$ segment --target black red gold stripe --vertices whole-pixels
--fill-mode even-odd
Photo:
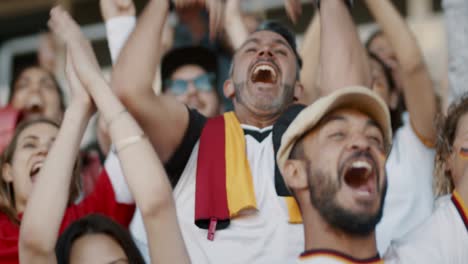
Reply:
[[[383,261],[378,254],[370,258],[364,259],[358,259],[343,253],[332,250],[320,249],[315,249],[313,250],[309,250],[304,252],[300,255],[300,259],[303,260],[315,257],[325,257],[334,258],[342,262],[352,264],[381,264],[385,263]]]
[[[467,230],[468,232],[468,208],[465,204],[463,200],[460,196],[457,191],[454,191],[451,198],[464,223]]]

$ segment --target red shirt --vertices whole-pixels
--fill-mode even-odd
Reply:
[[[73,222],[89,214],[96,213],[102,213],[127,228],[134,214],[135,205],[121,204],[116,201],[114,191],[106,171],[103,169],[93,191],[78,204],[72,205],[66,209],[60,229],[60,234]],[[0,263],[5,264],[15,264],[19,263],[18,249],[19,233],[20,227],[10,221],[6,214],[0,213]]]

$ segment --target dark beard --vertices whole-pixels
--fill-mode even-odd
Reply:
[[[291,85],[283,83],[283,91],[280,98],[279,105],[273,103],[266,105],[257,105],[255,106],[264,111],[271,111],[275,110],[280,112],[294,102],[294,85]],[[247,89],[247,83],[244,81],[239,83],[233,82],[235,90],[235,97],[238,104],[246,106],[245,101],[242,94],[242,89]]]
[[[335,185],[330,178],[321,171],[310,171],[308,167],[308,172],[312,175],[308,175],[308,181],[311,203],[317,209],[321,215],[329,225],[349,235],[359,237],[364,237],[369,235],[374,231],[376,226],[381,220],[383,213],[384,201],[387,189],[387,182],[386,177],[382,190],[380,207],[377,213],[371,215],[369,214],[355,213],[340,206],[335,199],[340,186],[339,181],[337,181]]]

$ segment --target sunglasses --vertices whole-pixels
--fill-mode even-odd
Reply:
[[[215,77],[213,73],[206,73],[208,74],[203,74],[191,80],[183,80],[179,79],[173,80],[166,80],[164,83],[165,88],[169,90],[176,95],[181,95],[185,93],[187,91],[189,83],[192,83],[198,91],[204,92],[208,92],[212,90],[213,90],[214,81]]]

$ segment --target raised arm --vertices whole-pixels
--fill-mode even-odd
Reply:
[[[135,26],[136,22],[135,13],[136,13],[134,4],[132,0],[100,0],[100,6],[101,14],[105,22],[108,44],[112,62],[115,63],[121,50]]]
[[[448,39],[449,65],[449,79],[450,85],[449,104],[468,90],[466,86],[468,82],[468,35],[465,33],[468,32],[468,1],[462,0],[443,0],[444,12],[444,18],[446,26],[446,30]]]
[[[241,0],[228,0],[225,7],[226,9],[224,23],[224,29],[226,33],[232,47],[235,50],[239,48],[247,38],[249,33],[247,28],[243,21],[240,3]]]
[[[321,30],[320,34],[321,42],[320,61],[321,65],[320,78],[322,91],[328,93],[347,86],[356,85],[364,85],[370,87],[371,82],[369,62],[366,52],[359,38],[357,30],[344,0],[325,0],[320,2],[320,24]]]
[[[186,107],[173,98],[155,95],[152,89],[152,85],[157,66],[160,62],[159,46],[163,28],[168,12],[169,5],[167,0],[150,0],[139,18],[137,25],[124,47],[113,69],[111,85],[127,109],[135,118],[147,134],[155,149],[163,162],[167,161],[172,155],[180,143],[188,126],[188,112]]]
[[[28,201],[21,224],[19,247],[19,256],[21,263],[55,263],[55,245],[58,237],[61,224],[69,198],[69,188],[79,152],[80,143],[90,117],[93,112],[93,106],[91,100],[72,71],[69,56],[67,55],[66,73],[69,85],[72,89],[72,100],[65,113],[62,124],[55,141],[48,154]]]
[[[303,64],[302,69],[300,75],[300,80],[304,87],[304,94],[302,99],[300,99],[301,103],[309,104],[316,100],[320,96],[320,92],[319,88],[317,84],[317,76],[320,64],[320,20],[318,12],[311,21],[304,36],[304,38],[301,50],[301,56],[303,60]]]
[[[141,212],[148,237],[150,253],[152,263],[190,263],[189,259],[177,220],[175,205],[172,195],[172,189],[162,164],[152,146],[145,136],[143,131],[132,116],[126,111],[124,107],[114,94],[100,73],[100,69],[89,42],[85,39],[78,26],[65,11],[56,8],[52,18],[58,22],[53,31],[64,39],[70,52],[74,68],[79,79],[94,100],[107,124],[129,187]]]
[[[407,108],[409,112],[412,124],[418,135],[422,136],[425,141],[434,142],[436,135],[435,117],[437,112],[437,107],[434,87],[428,69],[426,65],[421,51],[414,36],[409,27],[390,1],[386,0],[365,0],[366,4],[384,33],[394,50],[400,67],[403,92]]]

